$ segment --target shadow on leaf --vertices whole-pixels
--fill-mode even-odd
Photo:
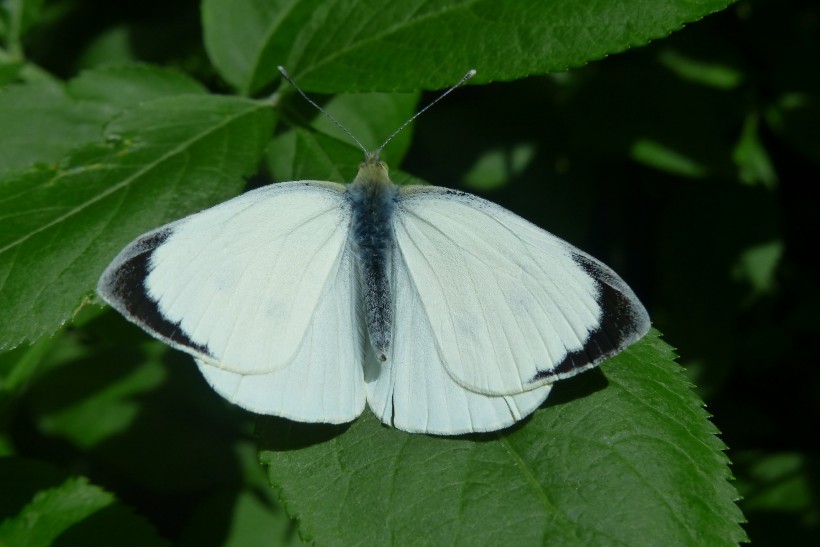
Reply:
[[[298,450],[329,441],[346,432],[351,424],[320,424],[295,422],[287,419],[273,416],[261,416],[257,418],[256,427],[260,451],[279,451]]]
[[[604,373],[598,367],[588,371],[569,379],[560,381],[555,384],[550,395],[540,408],[543,409],[568,403],[586,397],[604,389],[609,385],[609,383]]]

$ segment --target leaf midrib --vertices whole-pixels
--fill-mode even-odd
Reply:
[[[70,209],[65,213],[40,227],[26,234],[0,249],[0,255],[22,244],[35,235],[51,228],[79,213],[91,206],[115,193],[130,184],[137,179],[172,157],[181,153],[196,143],[206,138],[217,131],[243,117],[252,113],[251,109],[243,111],[227,118],[223,122],[213,126],[187,140],[182,142],[175,147],[159,157],[154,161],[145,164],[135,172],[118,183],[108,188],[96,196],[75,207]],[[254,105],[254,110],[262,107],[262,105]]]
[[[502,445],[505,447],[514,464],[519,470],[527,483],[532,487],[547,512],[554,514],[560,515],[562,519],[569,523],[570,522],[566,517],[550,500],[545,490],[539,483],[525,461],[509,441],[509,438],[503,434],[498,434],[497,436]]]

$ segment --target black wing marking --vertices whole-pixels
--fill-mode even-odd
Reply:
[[[573,253],[573,259],[598,285],[597,301],[602,311],[598,326],[590,333],[581,349],[568,353],[563,360],[547,370],[540,371],[531,379],[530,383],[565,379],[594,367],[607,358],[617,353],[643,336],[649,330],[650,322],[646,311],[628,287],[607,268],[596,261],[585,255]]]
[[[145,283],[150,271],[151,257],[156,249],[162,245],[173,232],[172,227],[166,227],[146,234],[129,245],[104,273],[100,281],[98,291],[104,299],[127,318],[155,336],[178,347],[191,349],[198,353],[212,357],[207,346],[192,341],[178,323],[170,321],[162,314],[156,301],[148,294]]]

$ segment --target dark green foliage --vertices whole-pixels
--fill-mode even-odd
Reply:
[[[820,381],[813,352],[820,296],[816,275],[820,116],[820,9],[812,1],[646,0],[450,0],[442,2],[360,0],[49,1],[13,0],[0,4],[0,426],[0,545],[192,545],[369,544],[627,544],[734,545],[748,537],[757,544],[812,545],[820,541],[817,430]],[[453,438],[410,435],[383,427],[368,413],[346,426],[313,426],[254,416],[226,404],[206,386],[188,357],[162,346],[99,304],[92,290],[103,268],[123,245],[142,232],[235,195],[248,186],[301,178],[350,181],[363,154],[278,78],[277,65],[286,65],[298,83],[372,149],[433,96],[419,91],[441,89],[475,66],[479,75],[390,142],[383,154],[397,182],[423,181],[480,193],[613,265],[645,301],[658,330],[596,370],[557,385],[546,404],[530,418],[501,433]]]

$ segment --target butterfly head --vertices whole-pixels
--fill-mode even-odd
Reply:
[[[392,182],[389,177],[389,170],[386,163],[378,159],[378,153],[367,153],[365,161],[360,164],[358,172],[353,183],[366,184],[375,184],[391,186]]]

